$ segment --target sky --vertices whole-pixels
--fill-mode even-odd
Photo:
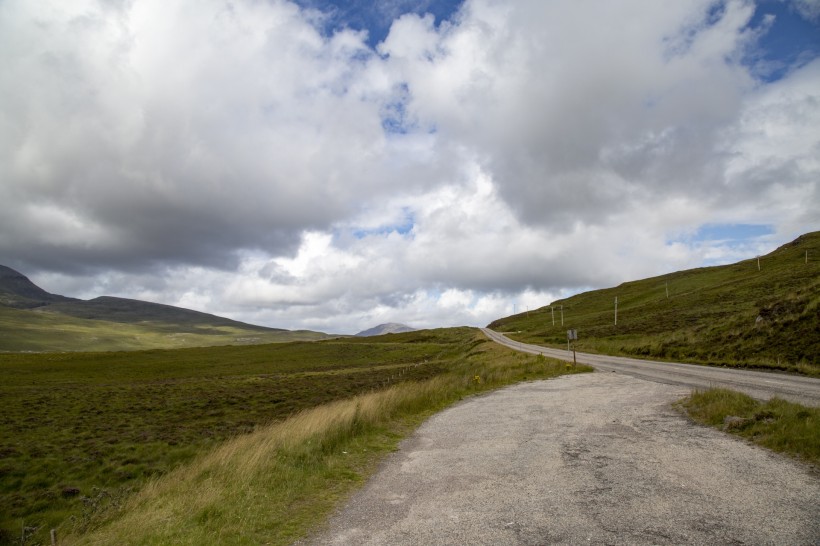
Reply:
[[[820,226],[820,3],[816,0],[678,0],[547,0],[349,0],[0,0],[0,263],[16,269],[50,292],[87,299],[103,295],[134,298],[190,308],[266,326],[350,334],[387,321],[419,328],[478,325],[579,292],[693,267],[729,263],[768,252]]]

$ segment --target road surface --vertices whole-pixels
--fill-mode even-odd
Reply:
[[[590,365],[601,371],[621,373],[650,381],[701,389],[716,387],[727,388],[743,392],[757,399],[767,400],[775,396],[809,406],[820,406],[820,379],[732,368],[720,368],[680,363],[651,361],[638,359],[582,353],[576,353],[578,363]],[[482,332],[493,341],[519,351],[543,355],[558,359],[572,361],[572,353],[566,350],[556,349],[518,342],[487,328],[482,328]]]
[[[310,544],[364,546],[602,544],[819,544],[820,536],[820,479],[810,468],[711,428],[695,425],[670,405],[690,392],[688,387],[646,381],[618,373],[593,373],[520,384],[466,400],[430,418],[395,453]]]

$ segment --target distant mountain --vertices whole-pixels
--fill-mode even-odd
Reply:
[[[385,323],[360,332],[354,335],[360,337],[366,337],[382,335],[392,333],[398,333],[411,332],[417,330],[406,325],[398,323]]]
[[[64,351],[131,350],[135,349],[236,344],[250,344],[302,340],[316,340],[332,337],[324,333],[308,331],[292,331],[249,324],[206,313],[173,306],[137,300],[105,296],[87,300],[66,297],[47,292],[13,269],[0,265],[0,351]]]
[[[49,293],[34,284],[25,276],[13,269],[0,265],[0,304],[19,309],[29,309],[59,302],[73,302],[82,301]]]
[[[76,300],[49,304],[43,311],[62,314],[78,318],[133,324],[149,322],[156,323],[169,323],[174,325],[175,329],[185,331],[193,327],[193,331],[201,331],[203,327],[213,327],[226,326],[258,331],[286,331],[282,329],[264,327],[240,322],[210,314],[168,305],[123,298],[104,296],[88,300]]]

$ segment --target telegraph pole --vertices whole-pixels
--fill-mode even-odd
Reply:
[[[617,314],[618,298],[619,297],[615,296],[614,305],[615,305],[614,322],[615,327],[617,324]]]
[[[553,306],[550,306],[551,313],[552,317],[552,324],[554,327],[555,323],[554,314],[554,310]]]

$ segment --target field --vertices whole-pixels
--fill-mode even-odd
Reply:
[[[577,349],[581,351],[672,360],[704,364],[770,369],[820,376],[820,231],[805,235],[765,256],[731,265],[695,269],[623,284],[617,287],[592,291],[554,302],[549,306],[497,320],[489,326],[495,330],[507,332],[516,340],[565,348],[568,328],[578,331]],[[615,321],[615,297],[618,301],[617,325]]]
[[[375,444],[389,449],[409,424],[464,395],[519,380],[579,371],[542,358],[519,355],[487,342],[473,329],[450,329],[366,338],[349,338],[324,342],[105,353],[0,354],[0,372],[4,378],[0,393],[0,503],[3,507],[0,543],[45,543],[49,528],[78,537],[119,515],[118,509],[140,489],[166,475],[182,472],[197,460],[238,440],[269,434],[269,428],[296,418],[301,412],[332,402],[404,389],[409,398],[425,396],[398,412],[382,408],[373,419],[394,418],[380,423]],[[275,532],[293,538],[315,523],[315,515],[331,508],[321,491],[338,486],[338,477],[316,490],[322,509],[309,509],[303,523]],[[366,454],[358,467],[369,468]],[[349,469],[341,483],[351,482]],[[261,527],[277,527],[266,520]],[[171,542],[186,542],[181,536]]]
[[[15,309],[0,304],[0,352],[111,351],[214,346],[219,345],[244,345],[292,341],[325,339],[331,337],[317,332],[264,329],[253,330],[229,325],[212,325],[178,324],[163,322],[123,323],[74,317],[58,313],[39,310]]]

